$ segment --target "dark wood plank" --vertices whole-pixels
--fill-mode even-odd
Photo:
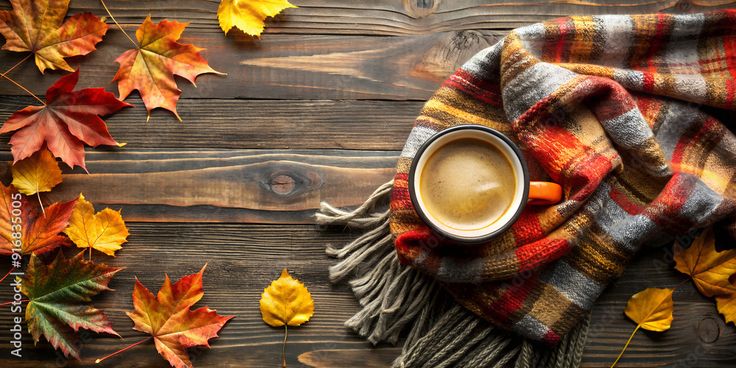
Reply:
[[[130,145],[122,150],[89,152],[90,175],[68,170],[64,182],[48,199],[69,199],[83,191],[99,207],[122,208],[131,230],[130,241],[117,258],[99,258],[127,268],[111,285],[118,290],[101,296],[94,302],[107,311],[124,340],[84,334],[83,366],[93,366],[94,359],[141,338],[122,311],[131,309],[130,295],[135,275],[154,291],[160,286],[163,271],[175,278],[198,270],[206,260],[209,264],[204,284],[207,294],[201,303],[237,316],[213,343],[213,351],[193,350],[196,367],[278,366],[282,331],[265,326],[260,320],[257,303],[261,290],[285,265],[309,285],[317,303],[317,315],[308,325],[290,331],[288,364],[319,367],[386,366],[398,352],[398,348],[381,346],[376,349],[341,326],[358,307],[347,287],[328,285],[326,268],[332,263],[322,252],[325,242],[346,243],[354,234],[315,231],[311,217],[321,199],[342,206],[358,205],[374,188],[392,177],[395,158],[423,101],[452,70],[512,28],[560,16],[584,14],[700,11],[733,6],[734,0],[605,1],[379,0],[374,1],[294,0],[300,7],[269,21],[265,35],[259,40],[236,34],[224,38],[216,23],[217,1],[169,0],[151,2],[108,0],[113,11],[131,34],[146,15],[191,22],[182,40],[208,48],[206,54],[213,68],[230,73],[227,77],[203,76],[196,89],[179,79],[184,95],[178,107],[186,123],[178,125],[165,110],[156,112],[151,123],[145,124],[145,110],[137,96],[128,100],[137,105],[108,119],[113,135]],[[712,303],[686,283],[675,292],[675,319],[672,330],[661,334],[638,333],[619,367],[681,366],[726,367],[736,363],[734,326],[723,322]],[[682,279],[671,267],[671,259],[660,250],[646,251],[598,301],[583,366],[609,367],[634,326],[622,314],[628,296],[646,287],[676,286]],[[115,92],[111,79],[118,66],[112,61],[130,45],[117,29],[112,29],[96,53],[72,61],[83,68],[80,87],[101,86]],[[0,366],[37,367],[72,365],[42,341],[36,349],[26,333],[24,360],[11,360],[7,343],[0,344]],[[168,367],[149,344],[107,362],[107,366]],[[40,95],[61,73],[42,75],[28,62],[12,75]],[[0,83],[0,119],[34,101],[6,82]],[[73,0],[70,14],[83,11],[104,15],[97,0]],[[0,71],[12,65],[23,56],[1,51]],[[10,327],[7,309],[0,309],[0,331]],[[0,298],[9,299],[9,288],[0,288]],[[7,177],[7,166],[1,165],[0,175]],[[0,160],[10,160],[5,151]]]
[[[94,360],[146,336],[131,329],[132,323],[123,311],[132,309],[131,295],[135,277],[154,292],[160,287],[166,272],[175,280],[184,275],[196,272],[207,262],[204,280],[205,296],[198,306],[209,306],[221,314],[237,316],[225,328],[218,339],[212,340],[212,351],[194,349],[192,354],[195,367],[275,367],[279,364],[283,330],[268,327],[261,320],[258,303],[262,289],[278,276],[282,267],[286,267],[307,285],[316,302],[316,314],[308,324],[300,328],[289,328],[289,366],[299,366],[297,356],[305,351],[341,348],[368,350],[370,344],[346,331],[342,324],[357,308],[357,303],[344,285],[333,287],[327,281],[327,268],[331,262],[323,252],[325,242],[347,242],[351,235],[337,232],[319,233],[310,225],[276,226],[226,224],[151,224],[129,223],[131,235],[128,242],[115,258],[95,254],[95,260],[126,268],[110,285],[116,291],[104,293],[95,298],[94,305],[106,311],[115,329],[124,339],[89,334],[83,339],[82,366],[94,366]],[[51,367],[68,364],[44,342],[34,348],[30,335],[25,333],[24,360],[11,360],[7,345],[0,345],[0,366],[35,367]],[[157,354],[152,344],[147,344],[100,365],[110,367],[168,367],[167,363]],[[0,311],[0,330],[10,329],[9,311],[3,307]],[[1,287],[0,300],[10,299],[10,287]],[[76,253],[77,249],[67,249],[69,255]],[[5,272],[7,268],[4,261],[0,269]],[[377,355],[369,359],[380,360],[381,356]]]
[[[435,15],[443,17],[458,17],[450,23],[464,26],[420,26],[427,30],[408,32],[412,36],[394,37],[376,37],[357,35],[325,35],[323,31],[310,32],[302,28],[295,34],[269,35],[258,41],[241,37],[226,38],[219,30],[213,13],[216,2],[166,1],[140,6],[138,1],[115,4],[134,12],[130,17],[129,31],[155,8],[162,9],[173,7],[176,11],[165,12],[172,18],[178,15],[190,20],[197,18],[193,14],[204,14],[208,27],[191,29],[184,33],[183,40],[207,48],[210,62],[215,69],[229,73],[228,77],[216,76],[202,77],[198,89],[180,80],[179,84],[187,98],[379,99],[410,99],[423,100],[430,96],[439,82],[476,52],[495,42],[499,38],[482,24],[496,20],[510,8],[533,15],[529,20],[503,24],[501,28],[506,29],[558,16],[578,13],[645,12],[671,8],[676,2],[651,2],[643,5],[634,1],[606,5],[580,1],[558,2],[546,6],[536,2],[521,2],[481,4],[477,3],[439,2]],[[116,90],[111,81],[117,69],[114,59],[131,46],[118,29],[112,28],[97,51],[76,61],[83,61],[81,86],[101,86]],[[319,1],[295,11],[311,10],[322,12],[333,21],[342,18],[329,12],[341,10],[345,15],[338,28],[355,29],[357,20],[367,21],[370,29],[375,28],[370,19],[380,19],[361,13],[359,17],[352,15],[366,5],[340,5]],[[37,94],[42,94],[59,73],[52,73],[45,77],[34,71],[31,62],[13,72],[12,76]],[[396,8],[398,3],[385,1],[373,6],[381,16],[394,15],[402,19],[398,24],[415,22],[426,23],[435,18],[428,15],[405,14]],[[79,1],[72,11],[101,10],[96,0]],[[21,55],[4,52],[0,70],[4,70],[20,59]],[[0,83],[0,95],[18,95],[24,93],[8,83]],[[409,8],[418,4],[433,4],[433,2],[407,2]],[[678,9],[692,11],[702,9],[693,5]],[[731,2],[716,2],[717,7],[728,6]],[[456,4],[447,9],[442,7],[448,3]],[[314,20],[315,14],[304,16]],[[295,24],[286,20],[278,23]],[[570,8],[580,7],[577,12]],[[213,8],[208,11],[201,7]]]
[[[357,206],[380,185],[392,178],[397,155],[395,151],[295,150],[216,150],[136,151],[123,148],[112,152],[96,151],[87,153],[89,175],[78,168],[64,175],[64,182],[46,196],[52,201],[73,199],[81,192],[99,207],[122,208],[125,220],[158,222],[177,221],[212,222],[309,223],[313,223],[313,215],[321,201],[328,201],[337,206]],[[8,166],[0,165],[0,176],[9,178]],[[2,153],[0,159],[10,161],[10,154]]]
[[[341,325],[359,308],[351,293],[344,285],[330,286],[327,277],[327,268],[333,261],[326,257],[323,250],[326,243],[343,244],[356,235],[338,230],[319,232],[309,225],[130,223],[130,240],[115,258],[95,254],[95,259],[126,268],[111,283],[115,291],[104,293],[95,299],[95,305],[107,311],[116,330],[123,336],[123,340],[91,334],[85,337],[82,366],[91,366],[94,360],[144,336],[130,329],[132,324],[123,312],[132,308],[130,297],[135,276],[154,292],[159,288],[165,272],[175,279],[198,270],[207,262],[205,277],[205,297],[198,305],[207,305],[221,313],[237,315],[212,343],[212,351],[195,350],[195,367],[263,367],[278,366],[282,331],[268,327],[259,319],[258,302],[262,290],[285,266],[308,286],[315,300],[316,310],[313,320],[301,327],[291,329],[288,350],[289,366],[296,367],[300,362],[309,366],[343,368],[340,362],[363,361],[353,366],[383,366],[398,354],[398,349],[382,345],[376,350]],[[733,325],[725,326],[712,301],[700,296],[689,283],[679,287],[675,295],[675,318],[672,329],[662,334],[638,333],[619,367],[685,366],[712,367],[732,366],[736,353],[732,348],[736,340]],[[666,254],[659,249],[645,252],[627,270],[620,281],[610,286],[595,308],[593,325],[584,360],[584,367],[608,367],[635,326],[623,316],[624,301],[634,293],[646,287],[676,286],[683,278],[672,267]],[[27,355],[23,360],[10,360],[7,344],[0,345],[0,366],[29,367],[51,367],[56,365],[58,357],[44,341],[34,348],[27,333],[24,350]],[[133,349],[101,366],[166,367],[165,363],[150,344]],[[9,312],[4,307],[0,312],[0,330],[5,331],[10,327]],[[1,287],[0,300],[10,299],[10,287]],[[1,264],[0,272],[7,271],[7,265]],[[77,249],[67,249],[70,255]]]
[[[530,0],[463,0],[459,1],[425,0],[382,0],[360,1],[320,0],[292,0],[300,8],[288,9],[275,19],[267,21],[264,39],[275,33],[361,35],[410,35],[459,30],[487,30],[502,31],[555,17],[574,15],[609,14],[628,14],[664,12],[704,11],[733,6],[734,2],[727,0],[720,1],[676,0],[654,1],[623,0],[593,1],[567,0],[550,1]],[[186,20],[199,32],[221,33],[217,23],[216,12],[219,1],[175,0],[144,2],[133,0],[107,0],[108,4],[116,18],[131,31],[147,16]],[[105,14],[97,0],[74,0],[69,13],[89,11],[101,16]]]
[[[354,349],[324,349],[305,352],[298,356],[298,361],[306,366],[318,368],[341,367],[380,368],[390,367],[392,363],[400,353],[400,348],[385,348],[376,350]]]
[[[208,49],[204,53],[213,69],[228,73],[228,76],[206,75],[200,77],[196,88],[185,80],[176,79],[186,98],[312,99],[361,99],[426,100],[442,80],[474,54],[492,44],[497,38],[472,31],[441,33],[420,36],[392,37],[301,35],[275,35],[257,43],[227,39],[222,34],[189,32],[184,31],[183,41]],[[113,61],[132,45],[120,32],[112,29],[98,46],[98,50],[84,57],[78,57],[73,64],[81,68],[79,87],[104,87],[116,93],[118,87],[111,82],[119,66]],[[37,94],[43,94],[61,73],[50,72],[42,76],[32,62],[27,62],[11,73],[13,78]],[[6,70],[26,55],[1,51],[0,70]],[[0,86],[0,95],[24,95],[23,91],[4,81]]]
[[[671,246],[661,248],[644,249],[627,268],[623,275],[607,289],[595,304],[589,339],[585,349],[582,366],[587,367],[610,367],[634,328],[635,324],[625,317],[623,311],[630,296],[648,287],[671,287],[676,288],[673,298],[674,302],[674,318],[671,329],[662,333],[657,333],[640,330],[637,334],[617,367],[732,367],[736,361],[736,350],[728,347],[736,344],[736,330],[733,323],[726,324],[716,309],[714,299],[701,296],[690,282],[682,284],[686,277],[674,270]]]
[[[127,142],[126,150],[151,149],[251,149],[259,148],[272,149],[340,149],[401,150],[422,105],[423,101],[351,100],[297,100],[293,101],[273,100],[199,99],[183,99],[178,104],[178,111],[185,121],[180,124],[166,111],[157,111],[146,124],[146,112],[137,96],[127,100],[140,108],[127,109],[105,119],[111,132],[118,141]],[[34,98],[22,96],[3,96],[0,100],[0,122],[4,121],[15,111],[34,102]],[[8,135],[1,135],[0,147],[7,149]]]

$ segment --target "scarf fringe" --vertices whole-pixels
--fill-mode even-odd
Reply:
[[[340,248],[328,245],[325,252],[340,261],[329,268],[330,282],[338,282],[348,277],[354,277],[348,282],[362,308],[344,324],[375,345],[381,342],[396,344],[402,334],[406,335],[401,355],[393,362],[393,367],[406,368],[433,367],[472,367],[505,366],[520,368],[545,367],[558,368],[579,366],[588,329],[589,317],[567,335],[556,348],[548,348],[496,328],[454,303],[437,282],[412,268],[403,266],[399,263],[393,248],[393,240],[389,227],[389,211],[377,212],[375,206],[388,200],[393,186],[393,180],[382,185],[360,206],[352,211],[341,210],[323,202],[316,216],[316,224],[360,228],[366,232],[350,243]]]
[[[580,324],[565,336],[558,346],[550,348],[493,327],[460,306],[454,306],[444,314],[422,338],[410,345],[405,343],[402,353],[393,363],[393,367],[405,368],[432,367],[499,367],[532,368],[536,367],[557,368],[578,367],[581,361],[590,321],[590,315],[586,316]]]

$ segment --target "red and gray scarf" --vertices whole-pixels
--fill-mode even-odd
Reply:
[[[353,283],[364,306],[381,298],[406,266],[419,271],[412,281],[431,280],[477,317],[529,339],[555,344],[588,312],[608,283],[620,274],[642,245],[667,243],[674,236],[733,217],[736,211],[736,138],[729,129],[736,104],[736,10],[708,14],[574,17],[559,19],[514,30],[499,43],[477,54],[447,79],[426,104],[415,123],[399,159],[393,185],[377,191],[368,203],[349,213],[324,204],[317,221],[323,223],[346,223],[366,229],[366,234],[347,248],[327,251],[345,260],[331,269],[336,279],[355,271],[355,262],[379,269],[386,253],[378,248],[393,242],[400,263],[392,281],[381,276],[365,269]],[[462,124],[481,124],[505,133],[523,149],[534,179],[551,180],[563,185],[563,202],[550,207],[528,207],[510,229],[483,246],[470,248],[449,247],[422,222],[409,199],[407,173],[418,147],[438,131]],[[389,213],[372,212],[372,206],[391,191]],[[366,299],[363,288],[367,283],[375,296]],[[411,294],[416,285],[402,292]],[[364,327],[364,335],[375,330]]]

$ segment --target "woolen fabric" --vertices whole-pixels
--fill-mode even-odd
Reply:
[[[569,17],[516,29],[495,45],[480,52],[448,78],[425,105],[412,130],[398,162],[390,206],[390,226],[399,260],[440,281],[458,303],[495,325],[533,339],[555,344],[588,311],[607,285],[624,270],[625,266],[643,244],[661,244],[675,236],[735,215],[736,138],[718,118],[736,107],[736,10],[703,14]],[[503,132],[522,148],[534,179],[551,180],[563,186],[563,201],[553,206],[528,206],[512,227],[486,244],[471,246],[454,244],[433,233],[415,212],[408,192],[408,171],[418,148],[432,135],[459,124],[480,124]]]

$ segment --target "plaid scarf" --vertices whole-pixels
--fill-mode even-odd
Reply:
[[[511,32],[503,41],[479,53],[449,77],[427,103],[415,123],[398,162],[390,205],[390,226],[399,260],[438,280],[460,305],[495,325],[533,339],[555,344],[588,311],[609,282],[618,275],[643,244],[661,243],[677,235],[735,214],[736,137],[715,118],[736,107],[736,10],[708,14],[570,17],[524,27]],[[528,206],[511,228],[487,244],[470,248],[453,247],[431,232],[416,214],[408,193],[407,172],[419,146],[438,131],[460,124],[481,124],[503,132],[523,148],[533,179],[555,181],[563,186],[563,202],[549,207]]]

